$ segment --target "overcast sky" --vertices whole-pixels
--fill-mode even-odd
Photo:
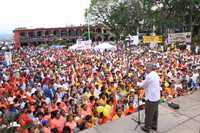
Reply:
[[[12,33],[12,30],[18,27],[25,27],[29,28],[40,27],[60,27],[68,25],[77,25],[84,24],[84,12],[87,7],[89,7],[90,0],[1,0],[0,3],[0,34],[5,33]]]

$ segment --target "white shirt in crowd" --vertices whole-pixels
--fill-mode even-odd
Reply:
[[[158,74],[154,71],[153,71],[148,74],[146,76],[144,81],[140,83],[137,83],[138,86],[144,88],[145,92],[145,100],[148,100],[152,102],[155,102],[160,100],[160,92],[162,89],[160,83],[160,78]]]
[[[195,82],[193,83],[197,83],[197,82],[199,75],[198,73],[193,73],[192,80]]]

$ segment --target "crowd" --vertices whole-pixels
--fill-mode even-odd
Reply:
[[[191,54],[188,50],[180,51],[176,49],[169,51],[163,52],[144,50],[144,48],[138,48],[137,52],[121,48],[114,52],[110,51],[100,52],[90,50],[84,51],[71,51],[64,49],[55,49],[51,48],[44,50],[34,47],[29,48],[23,48],[13,51],[12,65],[7,67],[1,66],[0,77],[0,130],[10,129],[16,132],[25,133],[75,133],[80,131],[86,129],[109,122],[136,112],[138,110],[137,99],[144,97],[144,91],[136,86],[136,82],[141,81],[145,76],[145,65],[149,62],[153,63],[161,78],[162,92],[162,100],[169,100],[175,97],[185,95],[199,88],[200,79],[199,72],[200,56]]]

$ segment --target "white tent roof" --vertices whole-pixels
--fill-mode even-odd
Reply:
[[[97,45],[99,46],[94,47],[95,50],[102,50],[100,51],[107,50],[116,50],[117,49],[116,46],[109,44],[111,43],[105,42],[104,43]]]
[[[83,41],[77,40],[77,43],[70,47],[68,48],[71,50],[83,50],[92,49],[91,44],[92,43],[91,40],[85,41]]]
[[[68,49],[73,50],[82,50],[91,49],[91,45],[80,44],[76,44],[72,46]]]

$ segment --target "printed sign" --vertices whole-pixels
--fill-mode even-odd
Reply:
[[[168,44],[177,43],[175,42],[187,43],[191,43],[191,32],[185,32],[183,33],[178,33],[168,34]]]
[[[7,65],[8,66],[12,64],[12,53],[10,52],[5,52],[5,56],[4,54],[5,58],[5,61]]]
[[[135,36],[130,36],[130,44],[132,45],[136,45],[136,47],[139,43],[139,36],[137,35]]]
[[[146,43],[163,43],[163,37],[161,36],[143,36],[143,42]]]

